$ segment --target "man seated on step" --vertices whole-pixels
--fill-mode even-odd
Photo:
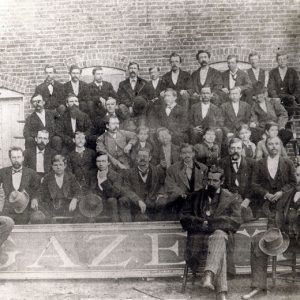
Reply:
[[[202,286],[208,289],[216,291],[217,299],[225,300],[228,289],[227,284],[227,265],[230,273],[235,273],[234,256],[234,234],[238,229],[242,222],[241,218],[240,195],[232,193],[222,187],[224,180],[224,171],[221,167],[212,166],[208,172],[207,186],[198,191],[194,192],[189,196],[180,218],[180,220],[184,230],[188,231],[187,259],[187,264],[193,271],[197,271],[201,260],[205,260],[204,276]]]
[[[34,109],[34,112],[27,117],[25,123],[23,131],[23,135],[25,139],[25,149],[35,146],[35,139],[39,130],[47,130],[49,133],[49,140],[51,144],[52,148],[54,148],[58,152],[62,150],[62,139],[56,135],[56,123],[59,117],[58,113],[52,110],[45,109],[45,100],[41,94],[34,94],[32,97],[30,102]]]
[[[130,152],[133,146],[137,141],[136,134],[132,132],[124,130],[119,130],[119,118],[112,116],[106,122],[106,127],[107,131],[105,133],[98,137],[96,150],[98,152],[102,151],[107,153],[110,159],[111,164],[113,168],[117,170],[124,169],[129,169],[130,165]]]
[[[19,147],[12,147],[9,151],[9,156],[12,166],[3,168],[0,171],[0,182],[4,191],[5,200],[2,212],[2,215],[8,216],[12,218],[16,224],[26,224],[35,222],[39,223],[45,221],[45,215],[39,211],[40,201],[38,195],[38,189],[40,185],[40,176],[33,170],[24,166],[23,164],[24,160],[23,150]]]
[[[51,170],[51,162],[52,158],[57,152],[53,149],[51,147],[49,143],[49,132],[46,130],[39,130],[35,138],[35,146],[25,150],[24,153],[24,166],[32,169],[38,173],[42,177]]]

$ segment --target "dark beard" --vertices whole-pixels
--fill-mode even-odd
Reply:
[[[207,193],[209,197],[213,199],[216,193],[216,188],[210,185],[208,185],[207,188]]]

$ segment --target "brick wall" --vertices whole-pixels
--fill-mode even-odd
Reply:
[[[243,60],[252,49],[262,53],[263,66],[269,69],[275,65],[275,53],[278,49],[287,50],[290,55],[290,64],[299,69],[300,47],[300,19],[299,10],[300,4],[298,0],[174,0],[101,0],[0,0],[0,83],[5,82],[5,87],[25,93],[26,102],[35,86],[43,80],[43,66],[47,63],[53,64],[57,67],[59,81],[67,81],[67,66],[71,63],[76,62],[83,66],[89,66],[97,64],[125,68],[128,61],[135,60],[141,64],[141,74],[147,77],[147,66],[155,64],[162,66],[163,72],[168,70],[168,55],[175,50],[184,57],[183,68],[190,70],[198,68],[194,53],[200,48],[212,49],[214,61],[222,61],[230,53],[238,53]]]

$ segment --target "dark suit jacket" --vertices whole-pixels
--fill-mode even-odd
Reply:
[[[69,165],[70,169],[75,176],[77,180],[80,185],[85,187],[87,186],[89,181],[90,173],[93,169],[96,169],[96,153],[93,149],[86,148],[84,151],[82,156],[74,150],[69,155]]]
[[[59,119],[57,123],[57,135],[61,137],[62,138],[64,142],[71,143],[74,136],[74,134],[72,128],[70,112],[67,110]],[[76,120],[76,131],[80,131],[85,133],[86,137],[90,135],[92,130],[92,124],[88,115],[82,112],[81,112],[79,117]]]
[[[189,123],[191,127],[191,129],[197,126],[201,126],[204,128],[212,127],[215,128],[219,128],[223,126],[223,117],[220,108],[219,108],[215,105],[211,103],[208,111],[207,114],[203,120],[202,115],[202,103],[200,102],[193,105],[190,111],[189,119]]]
[[[89,100],[94,101],[92,102],[99,103],[100,101],[100,97],[101,97],[107,100],[109,98],[107,97],[112,97],[116,99],[118,99],[117,93],[115,91],[111,83],[106,81],[102,81],[102,85],[101,89],[93,82],[89,83],[87,89],[88,87],[88,95]]]
[[[227,189],[231,192],[240,194],[243,199],[247,198],[251,200],[252,194],[251,187],[254,169],[255,169],[255,161],[249,158],[241,157],[241,162],[237,174],[232,166],[231,157],[227,156],[220,161],[220,165],[224,170],[224,182],[223,187]],[[236,186],[235,181],[236,177],[239,183],[239,186]]]
[[[264,129],[266,123],[271,122],[271,121],[279,124],[279,128],[285,128],[285,126],[288,120],[288,114],[286,110],[281,104],[276,101],[271,101],[270,99],[266,99],[266,104],[267,112],[266,112],[260,107],[258,103],[254,103],[251,109],[251,121],[256,123],[260,128]]]
[[[208,241],[210,234],[217,230],[221,230],[228,233],[228,243],[226,248],[228,272],[235,274],[234,255],[234,248],[235,244],[233,235],[238,229],[242,222],[240,200],[237,194],[233,194],[227,190],[222,188],[219,196],[219,200],[216,208],[212,215],[208,220],[208,229],[203,229],[203,221],[207,218],[205,214],[208,201],[208,197],[207,190],[203,189],[199,191],[192,193],[188,200],[182,212],[180,221],[184,230],[188,231],[188,234],[186,250],[186,261],[191,268],[196,271],[200,265],[201,259],[206,259],[207,255]]]
[[[157,151],[154,152],[153,158],[151,162],[155,165],[156,165],[160,164],[161,160],[165,160],[165,155],[162,146],[163,145],[157,144],[156,143]],[[179,146],[172,144],[171,145],[171,165],[178,162],[180,158],[180,153]]]
[[[209,67],[206,79],[203,85],[201,84],[200,79],[200,71],[201,67],[192,73],[191,78],[192,83],[193,93],[197,93],[200,94],[202,88],[205,87],[210,87],[212,92],[217,92],[221,90],[222,88],[223,83],[221,73],[217,70],[213,68]]]
[[[149,184],[147,192],[146,198],[144,198],[141,185],[140,186],[139,172],[137,167],[134,167],[126,171],[124,176],[125,182],[128,187],[137,196],[130,200],[138,206],[138,201],[141,200],[145,202],[147,206],[153,204],[154,204],[158,194],[162,192],[163,188],[164,180],[164,174],[161,168],[156,167],[149,165],[149,172],[148,176],[150,176],[149,180]]]
[[[252,188],[253,192],[262,198],[269,192],[273,194],[278,191],[288,192],[294,188],[296,184],[295,169],[293,163],[290,159],[281,157],[280,156],[279,161],[278,169],[274,180],[270,177],[269,172],[267,166],[267,158],[264,158],[257,162],[253,175],[253,181]]]
[[[159,79],[159,80],[156,88],[155,89],[152,83],[152,81],[148,81],[145,86],[142,92],[142,96],[149,101],[155,98],[159,98],[160,97],[160,93],[166,89],[166,83],[164,79],[162,78]]]
[[[239,69],[237,71],[237,76],[235,84],[236,87],[240,87],[242,92],[246,90],[248,90],[252,88],[252,84],[250,79],[247,73]],[[229,90],[230,90],[229,83],[230,70],[227,70],[222,73],[223,87],[228,89]]]
[[[24,166],[22,172],[21,182],[20,186],[19,191],[21,191],[25,190],[28,194],[30,197],[30,199],[38,197],[37,196],[37,190],[39,187],[40,182],[40,178],[37,173],[33,170]],[[6,200],[5,205],[9,204],[7,200],[10,194],[14,189],[12,183],[12,167],[7,167],[0,169],[0,185],[2,182],[5,196]]]
[[[172,80],[172,71],[170,71],[165,74],[164,74],[162,78],[165,80],[166,84],[166,88],[171,88],[177,91],[186,90],[191,91],[192,89],[191,76],[189,72],[186,71],[180,70],[178,78],[176,85],[175,86]]]
[[[238,115],[236,116],[231,102],[226,102],[221,105],[221,109],[223,121],[224,121],[224,125],[223,129],[226,135],[229,131],[230,132],[236,133],[239,128],[242,124],[248,124],[250,123],[251,115],[251,108],[249,104],[245,102],[241,101],[240,100]]]
[[[297,73],[297,71],[292,68],[288,68],[285,77],[283,81],[282,81],[279,73],[279,69],[278,67],[276,68],[271,70],[269,74],[269,78],[268,87],[269,96],[273,98],[279,98],[283,96],[281,95],[287,94],[295,96],[298,103],[300,102],[300,82],[299,77]]]
[[[36,87],[35,93],[41,94],[42,95],[45,102],[45,107],[46,109],[50,109],[52,110],[57,108],[61,105],[65,105],[64,93],[64,89],[63,84],[55,80],[54,79],[53,91],[52,95],[50,94],[47,83],[45,81]]]
[[[180,161],[170,166],[167,170],[167,173],[165,181],[165,191],[168,193],[169,197],[175,200],[183,194],[187,194],[189,190],[189,183],[185,171],[184,162]],[[195,186],[194,188],[196,192],[201,189],[205,186],[205,182],[208,168],[202,163],[195,162]]]
[[[35,172],[36,170],[36,155],[37,155],[36,151],[36,147],[32,148],[30,148],[25,150],[24,153],[24,166],[34,170]],[[51,147],[47,146],[45,149],[44,156],[44,167],[45,173],[48,173],[51,169],[52,164],[51,161],[52,157],[58,153],[53,149]]]
[[[42,122],[36,113],[34,112],[27,117],[25,123],[23,131],[24,138],[26,139],[31,138],[29,137],[35,138],[39,130],[46,130],[49,132],[49,136],[50,138],[55,134],[56,126],[56,122],[58,117],[58,113],[46,109],[45,112],[45,120],[46,125],[44,126]]]
[[[261,89],[261,88],[266,86],[266,72],[265,70],[260,68],[259,70],[258,81],[255,76],[252,68],[250,68],[246,70],[246,71],[252,84],[253,89]]]
[[[89,100],[89,93],[88,84],[85,82],[80,80],[79,83],[79,88],[77,97],[78,97],[79,102],[85,101]],[[75,94],[72,86],[71,81],[67,81],[69,82],[64,83],[63,87],[64,89],[64,99],[71,93]]]
[[[135,89],[133,90],[130,83],[130,79],[128,77],[125,81],[120,82],[117,94],[118,94],[119,99],[120,103],[126,105],[127,107],[131,107],[133,105],[133,101],[135,97],[139,96],[143,96],[145,85],[146,87],[147,81],[139,77],[138,77],[136,82]]]

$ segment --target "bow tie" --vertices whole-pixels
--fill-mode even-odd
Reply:
[[[17,173],[22,173],[22,168],[17,170],[16,169],[12,169],[12,175],[16,174]]]
[[[49,86],[50,85],[54,86],[54,81],[46,81],[46,84]]]
[[[237,76],[236,72],[235,74],[230,73],[233,80],[236,81],[237,77]]]

